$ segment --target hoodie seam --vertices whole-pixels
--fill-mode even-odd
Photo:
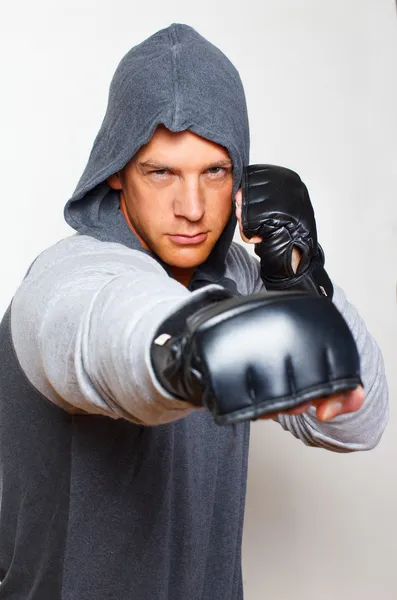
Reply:
[[[180,43],[177,35],[176,28],[172,28],[170,32],[170,36],[172,45],[171,50],[172,63],[173,77],[173,83],[174,105],[174,114],[172,122],[172,127],[176,129],[177,127],[179,108],[179,86],[178,75],[177,54]]]

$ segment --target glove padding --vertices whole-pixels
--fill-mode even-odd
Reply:
[[[160,383],[172,394],[197,406],[207,406],[218,425],[232,424],[291,409],[309,400],[352,389],[361,384],[359,355],[352,335],[342,315],[328,299],[299,292],[263,292],[249,296],[222,299],[222,289],[215,300],[210,299],[187,317],[188,306],[161,326],[152,345],[152,364]]]
[[[333,286],[324,268],[324,253],[317,241],[317,233],[314,213],[307,188],[297,173],[284,167],[262,164],[264,165],[250,165],[244,169],[242,183],[242,226],[244,235],[248,238],[258,235],[264,240],[255,246],[255,252],[260,258],[262,280],[267,290],[300,290],[333,298]],[[292,253],[294,246],[300,250],[301,258],[296,274],[292,268]]]

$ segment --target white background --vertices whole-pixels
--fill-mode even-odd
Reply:
[[[394,0],[247,0],[243,2],[169,0],[145,2],[70,0],[1,3],[0,12],[0,171],[1,175],[0,312],[4,311],[31,261],[43,248],[72,233],[63,221],[63,206],[79,179],[105,111],[109,81],[119,61],[129,48],[171,22],[189,23],[229,55],[241,74],[248,98],[252,136],[251,162],[270,162],[296,169],[307,183],[316,212],[320,242],[326,250],[328,272],[358,308],[383,350],[390,384],[391,406],[390,424],[378,448],[370,453],[340,455],[306,447],[273,423],[253,423],[243,552],[246,600],[396,600],[397,594],[397,431],[394,405],[397,390],[396,323],[397,213],[397,19]]]

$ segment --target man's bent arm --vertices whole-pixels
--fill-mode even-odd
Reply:
[[[382,354],[375,341],[354,306],[348,302],[342,289],[333,283],[334,287],[333,301],[344,317],[350,328],[357,345],[361,361],[361,373],[364,386],[365,398],[363,405],[357,412],[341,415],[327,422],[317,420],[314,407],[300,416],[279,415],[275,420],[307,445],[321,447],[338,452],[346,452],[371,449],[379,442],[388,421],[388,391]],[[233,243],[229,255],[227,275],[237,281],[240,293],[247,294],[259,291],[264,289],[260,274],[259,261],[247,252],[246,248],[240,244]]]
[[[361,373],[364,386],[365,398],[363,405],[358,411],[338,416],[327,422],[321,422],[316,418],[314,406],[305,414],[299,416],[279,415],[276,420],[281,424],[284,429],[288,430],[308,445],[317,446],[335,451],[344,452],[359,450],[369,450],[376,446],[380,439],[387,424],[389,412],[388,403],[388,391],[382,355],[378,346],[353,305],[349,303],[343,290],[334,284],[334,294],[333,301],[344,317],[348,324],[354,337],[359,351],[361,362]]]
[[[149,352],[151,339],[161,321],[201,291],[192,293],[169,277],[159,264],[146,254],[129,249],[119,244],[100,242],[87,236],[76,235],[66,239],[47,250],[37,258],[13,299],[11,314],[13,344],[21,366],[32,385],[48,399],[68,410],[107,415],[114,418],[123,417],[133,422],[148,425],[162,424],[184,417],[193,410],[192,405],[171,397],[157,382],[152,369]]]

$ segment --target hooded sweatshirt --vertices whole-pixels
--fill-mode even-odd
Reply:
[[[123,217],[118,192],[109,188],[106,178],[123,167],[150,138],[160,123],[172,131],[191,131],[226,148],[233,162],[234,196],[249,158],[249,129],[243,88],[237,71],[223,53],[187,25],[173,24],[131,49],[122,60],[112,80],[107,111],[80,182],[65,208],[65,219],[77,232],[42,253],[34,262],[12,300],[0,326],[0,466],[1,488],[0,537],[0,600],[243,600],[241,550],[249,442],[249,423],[241,423],[233,430],[215,425],[209,412],[170,396],[157,381],[150,362],[150,343],[161,321],[215,284],[247,295],[262,288],[258,261],[232,240],[236,223],[233,215],[207,261],[197,269],[188,290],[176,281],[159,258],[143,249]],[[334,302],[347,320],[359,348],[366,397],[363,407],[356,413],[339,417],[328,423],[318,423],[314,411],[298,416],[279,416],[278,423],[306,444],[342,452],[370,449],[378,443],[387,421],[387,389],[380,350],[340,288],[335,286]]]

